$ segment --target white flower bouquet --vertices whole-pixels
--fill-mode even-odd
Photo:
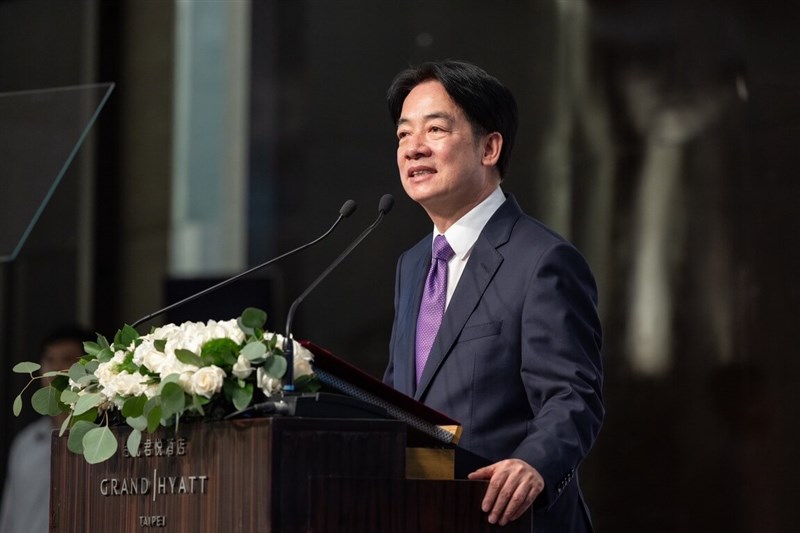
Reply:
[[[14,367],[14,372],[31,374],[27,388],[35,379],[52,378],[51,383],[34,394],[30,403],[39,414],[54,416],[64,412],[68,415],[61,428],[60,436],[69,429],[69,450],[83,455],[90,464],[105,461],[117,452],[117,441],[109,427],[110,420],[122,418],[132,429],[127,441],[128,449],[133,456],[137,453],[143,432],[152,433],[161,426],[177,426],[182,417],[215,418],[248,408],[260,394],[268,397],[280,392],[287,365],[282,349],[284,340],[281,335],[265,332],[266,312],[248,307],[240,318],[221,322],[169,324],[140,336],[136,330],[127,325],[117,332],[111,344],[100,334],[96,342],[84,343],[85,355],[68,370],[34,375],[41,368],[37,363],[23,362]],[[299,391],[317,391],[321,387],[312,372],[312,353],[294,341],[295,388]],[[13,411],[18,416],[22,408],[22,392],[14,400]]]

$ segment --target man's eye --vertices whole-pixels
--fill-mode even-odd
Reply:
[[[399,139],[403,139],[403,138],[408,136],[409,134],[408,132],[404,131],[402,132],[398,132],[397,137]]]

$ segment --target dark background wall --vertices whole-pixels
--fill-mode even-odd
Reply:
[[[605,340],[607,422],[581,475],[599,531],[790,531],[797,488],[798,410],[793,381],[800,370],[794,341],[800,288],[792,281],[800,262],[796,239],[798,105],[800,43],[795,35],[799,9],[782,2],[555,1],[503,2],[328,2],[306,0],[252,2],[249,259],[251,265],[309,240],[329,225],[344,199],[355,198],[360,208],[326,243],[284,263],[275,275],[280,284],[269,310],[271,327],[281,329],[289,303],[376,214],[378,197],[390,191],[397,205],[381,227],[304,303],[296,322],[296,336],[309,338],[378,376],[383,369],[391,324],[394,265],[398,255],[431,228],[422,210],[404,197],[394,166],[394,132],[383,102],[386,88],[399,68],[427,59],[456,58],[474,61],[503,80],[518,97],[522,121],[510,174],[504,186],[527,210],[563,232],[584,251],[600,281]],[[96,81],[117,81],[118,87],[100,122],[92,172],[97,198],[92,287],[79,285],[76,265],[82,236],[69,234],[80,179],[67,176],[20,258],[1,270],[5,296],[0,307],[3,368],[35,356],[36,336],[48,324],[82,318],[72,299],[88,290],[94,295],[86,320],[106,334],[132,318],[124,302],[140,292],[135,317],[163,304],[160,288],[166,272],[168,201],[139,205],[132,199],[167,185],[169,168],[173,11],[169,2],[0,2],[0,91]],[[635,342],[641,302],[660,311],[664,365],[646,367],[648,344]],[[7,406],[20,386],[3,371],[1,398]],[[663,289],[649,300],[640,295],[651,283]],[[4,427],[18,427],[7,409],[0,420]],[[45,323],[28,309],[48,308]],[[647,268],[647,256],[659,259],[655,268]]]

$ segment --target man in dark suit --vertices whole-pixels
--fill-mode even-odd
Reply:
[[[435,225],[433,232],[399,258],[396,277],[395,315],[385,382],[459,421],[464,426],[460,446],[494,462],[468,475],[470,479],[490,480],[482,506],[491,523],[507,524],[534,506],[534,529],[538,532],[592,532],[591,521],[579,487],[577,469],[593,445],[603,420],[601,338],[595,282],[584,259],[572,245],[521,210],[514,197],[504,195],[499,187],[507,168],[517,126],[517,106],[510,91],[482,69],[467,63],[450,61],[424,64],[399,73],[389,90],[388,101],[398,138],[397,162],[405,192],[423,207]]]

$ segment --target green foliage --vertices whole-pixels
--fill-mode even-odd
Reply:
[[[136,456],[141,442],[142,434],[141,430],[134,428],[129,435],[127,441],[126,445],[129,451],[132,456]]]
[[[83,454],[87,462],[91,464],[95,464],[105,461],[115,454],[118,448],[118,443],[116,438],[108,427],[106,426],[91,429],[83,436]]]
[[[36,391],[33,395],[31,401],[32,406],[37,413],[46,416],[55,416],[61,413],[62,410],[59,406],[60,391],[51,386],[47,386]]]
[[[202,360],[205,365],[215,365],[220,367],[231,366],[236,363],[239,346],[236,342],[228,338],[223,338],[219,339],[213,339],[205,343],[201,349],[201,354]]]
[[[185,364],[200,367],[204,366],[204,362],[198,355],[193,352],[189,350],[183,349],[176,349],[175,352],[176,358],[181,362]]]
[[[41,368],[40,364],[32,362],[22,362],[15,365],[12,369],[13,372],[23,374],[31,374],[37,371]]]
[[[286,359],[281,355],[272,355],[265,360],[264,369],[269,376],[279,380],[285,375],[288,365]]]
[[[94,428],[100,427],[97,424],[86,421],[77,421],[72,427],[69,432],[68,443],[68,449],[74,453],[79,454],[83,454],[84,450],[83,443],[83,438],[87,432]]]
[[[14,366],[14,373],[30,374],[30,380],[21,393],[15,397],[12,407],[15,416],[20,415],[23,405],[23,392],[38,379],[49,378],[49,384],[36,391],[31,398],[31,404],[37,412],[50,417],[65,411],[68,415],[61,425],[59,436],[68,433],[68,447],[72,452],[82,454],[90,464],[105,461],[116,453],[119,443],[109,426],[109,419],[123,419],[131,429],[126,443],[131,453],[136,454],[141,444],[144,432],[153,433],[161,426],[178,428],[181,418],[189,415],[216,419],[227,413],[244,410],[253,404],[257,393],[271,394],[275,392],[274,383],[285,376],[287,363],[277,335],[264,331],[267,315],[263,310],[247,308],[237,322],[245,337],[245,342],[236,342],[242,337],[212,339],[204,343],[198,351],[181,348],[180,334],[193,335],[198,325],[183,329],[177,338],[174,356],[179,362],[199,368],[214,366],[214,370],[207,375],[209,381],[199,380],[191,386],[185,381],[195,369],[186,374],[175,373],[162,377],[157,370],[134,362],[134,350],[146,340],[136,330],[127,325],[117,332],[112,343],[98,333],[96,342],[84,342],[85,355],[68,369],[40,374],[42,366],[33,362],[23,362]],[[171,359],[173,352],[157,328],[152,328],[150,340],[156,350]],[[321,385],[313,376],[297,376],[296,387],[302,391],[318,391]],[[121,381],[104,379],[102,386],[95,374],[104,362],[104,375],[126,373]],[[245,369],[248,365],[253,370],[242,379],[232,372],[241,354]],[[125,353],[115,364],[108,364],[119,350]],[[203,386],[209,388],[200,395],[194,386]],[[118,409],[118,417],[109,416]],[[221,382],[222,394],[216,392]],[[198,346],[193,342],[186,342],[190,346]]]
[[[258,341],[254,342],[251,342],[245,345],[243,349],[241,350],[241,354],[247,359],[252,362],[257,361],[261,359],[266,355],[267,351],[267,346],[263,342]]]

